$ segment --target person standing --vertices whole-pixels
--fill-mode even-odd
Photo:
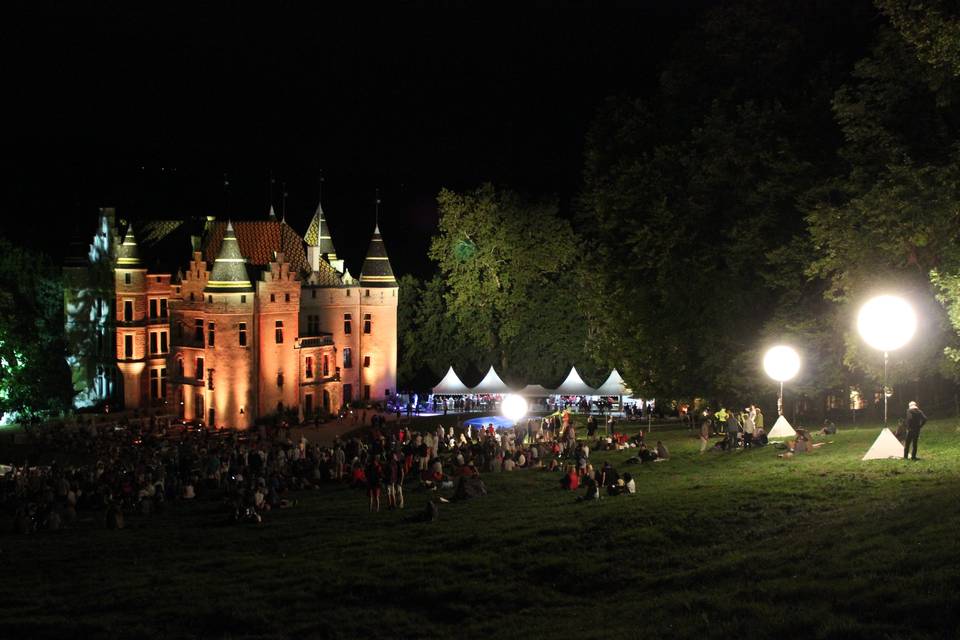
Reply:
[[[917,460],[917,454],[918,442],[920,431],[926,422],[927,418],[918,405],[916,401],[910,401],[908,405],[907,417],[906,421],[907,433],[904,445],[904,459],[908,459],[908,452],[912,446],[912,460]]]
[[[737,447],[738,443],[739,429],[740,426],[736,416],[732,411],[727,414],[726,429],[728,440],[728,451],[734,451]]]
[[[753,406],[746,408],[743,419],[744,447],[747,448],[751,447],[753,437],[755,430],[755,419],[756,415],[754,407]]]

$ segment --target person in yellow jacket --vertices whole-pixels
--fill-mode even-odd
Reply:
[[[721,434],[725,433],[725,429],[727,420],[729,415],[725,408],[721,407],[714,415],[717,433]]]

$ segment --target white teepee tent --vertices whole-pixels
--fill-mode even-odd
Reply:
[[[773,427],[767,435],[768,438],[786,438],[795,436],[796,432],[784,416],[780,415],[775,423]]]
[[[888,428],[884,428],[861,460],[897,458],[902,457],[904,452],[904,446]]]
[[[491,366],[484,378],[478,385],[470,389],[470,393],[479,394],[508,394],[512,392],[497,374],[493,366]]]
[[[560,395],[596,395],[596,390],[585,383],[580,376],[575,367],[571,367],[569,374],[564,381],[558,388],[553,392]]]

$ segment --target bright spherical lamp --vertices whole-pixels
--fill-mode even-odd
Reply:
[[[502,399],[501,406],[501,411],[502,415],[511,421],[516,423],[526,415],[528,410],[528,403],[522,396],[515,394],[509,394]]]
[[[791,347],[783,345],[779,345],[771,348],[766,352],[763,362],[764,369],[768,376],[779,382],[785,382],[790,380],[795,377],[799,370],[800,366],[800,358],[798,353]]]
[[[892,351],[900,348],[910,341],[916,331],[917,321],[914,311],[908,302],[902,298],[891,295],[881,295],[870,300],[861,307],[858,316],[857,326],[860,334],[871,347],[886,352]]]

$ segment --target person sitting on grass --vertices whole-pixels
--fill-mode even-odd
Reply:
[[[835,423],[826,418],[824,421],[823,426],[818,433],[820,435],[833,435],[837,433],[837,427]]]
[[[592,478],[587,478],[585,493],[582,495],[577,497],[577,501],[594,500],[599,500],[599,489],[596,480]]]
[[[656,446],[657,460],[665,460],[669,459],[669,452],[666,446],[659,439]]]
[[[632,495],[636,493],[636,486],[635,481],[632,476],[629,472],[623,474],[624,492],[629,495]]]
[[[566,490],[575,491],[580,487],[580,478],[574,467],[569,464],[566,470],[560,481],[561,487]]]

